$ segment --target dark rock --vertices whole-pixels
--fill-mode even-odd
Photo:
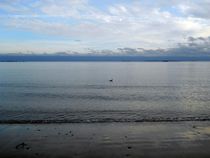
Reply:
[[[18,150],[21,149],[25,149],[29,150],[30,148],[27,144],[23,142],[24,143],[21,143],[15,146],[17,147],[14,147]]]
[[[35,153],[36,156],[39,156],[39,153]]]
[[[126,154],[126,157],[132,156],[130,154]]]

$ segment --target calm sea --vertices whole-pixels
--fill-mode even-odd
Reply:
[[[21,62],[13,63],[0,63],[0,123],[30,123],[83,122],[116,122],[167,121],[201,121],[210,120],[210,62]],[[113,79],[113,82],[108,81]]]

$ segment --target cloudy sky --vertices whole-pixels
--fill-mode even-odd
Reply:
[[[210,0],[0,0],[0,53],[16,53],[20,52],[27,53],[53,53],[57,52],[78,53],[122,53],[131,54],[139,53],[150,54],[159,52],[164,53],[183,54],[187,53],[200,54],[210,53]]]

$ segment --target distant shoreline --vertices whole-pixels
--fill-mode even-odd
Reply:
[[[110,55],[104,56],[106,55],[10,55],[6,54],[8,55],[0,55],[0,62],[197,62],[210,61],[210,56],[198,56],[200,57],[194,56],[145,56],[129,55],[131,56],[124,55],[118,56]]]
[[[115,60],[117,61],[108,61],[110,60],[99,61],[89,60],[85,61],[87,60],[83,60],[71,61],[72,60],[66,61],[62,61],[54,60],[56,61],[51,61],[45,60],[47,61],[36,60],[38,61],[0,61],[0,63],[16,63],[31,62],[161,62],[166,63],[166,61],[160,61],[162,60],[148,61],[149,60],[141,61],[121,61]],[[176,61],[167,61],[168,62],[210,62],[210,60],[178,60]]]

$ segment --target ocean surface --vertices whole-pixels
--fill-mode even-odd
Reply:
[[[210,62],[13,62],[0,63],[0,123],[74,123],[117,122],[141,122],[178,121],[205,121],[210,120]],[[108,81],[113,79],[113,82]]]

